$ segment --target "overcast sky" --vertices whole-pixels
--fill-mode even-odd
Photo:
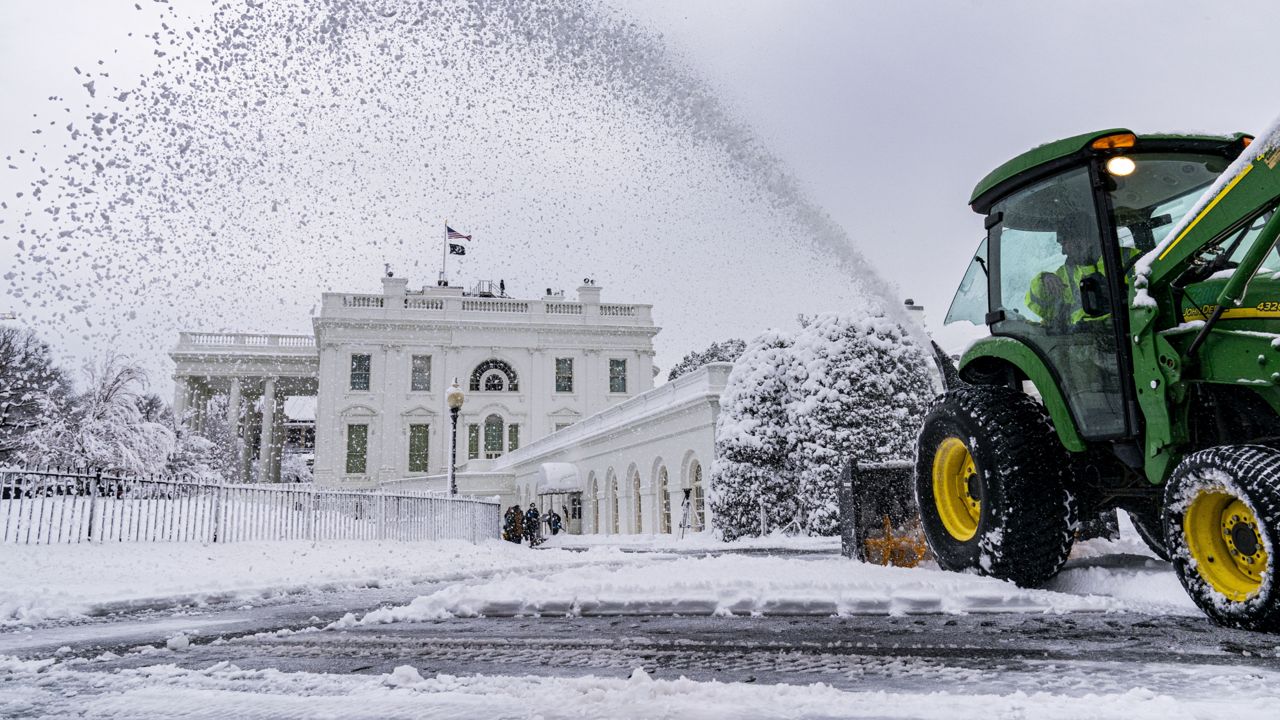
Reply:
[[[1042,2],[973,0],[954,2],[763,1],[618,0],[623,9],[665,36],[671,49],[713,84],[724,101],[787,163],[818,203],[830,212],[901,295],[925,303],[934,321],[939,320],[982,232],[981,220],[965,207],[971,188],[982,175],[1014,154],[1059,137],[1118,125],[1141,131],[1259,131],[1280,111],[1267,79],[1280,62],[1280,45],[1273,41],[1274,4],[1261,2]],[[150,47],[127,37],[155,30],[158,14],[149,6],[138,12],[132,0],[8,0],[0,5],[0,154],[11,155],[31,139],[31,130],[60,120],[48,98],[82,93],[74,66],[86,70],[105,57],[115,75],[143,74],[154,61]],[[18,173],[0,175],[0,198],[11,197],[22,185]],[[183,13],[199,17],[203,3],[183,3]],[[815,311],[823,307],[824,287],[813,287]],[[659,307],[675,298],[649,297]],[[688,348],[667,348],[668,356]]]

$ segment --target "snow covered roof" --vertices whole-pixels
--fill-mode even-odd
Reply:
[[[536,490],[537,495],[582,492],[582,487],[577,468],[573,463],[555,462],[547,462],[539,466]]]

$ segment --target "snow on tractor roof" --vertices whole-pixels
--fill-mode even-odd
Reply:
[[[1156,133],[1137,135],[1130,130],[1122,128],[1112,128],[1073,136],[1038,146],[1016,156],[997,167],[978,182],[973,191],[969,202],[974,211],[984,215],[993,203],[1014,187],[1039,178],[1042,174],[1056,169],[1060,161],[1066,161],[1079,154],[1088,151],[1095,141],[1111,136],[1132,135],[1139,144],[1151,142],[1196,142],[1231,143],[1250,136],[1244,133],[1229,135]]]

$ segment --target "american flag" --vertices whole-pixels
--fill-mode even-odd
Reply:
[[[461,233],[446,225],[447,239],[461,239],[470,241],[472,239],[470,235],[464,235]]]

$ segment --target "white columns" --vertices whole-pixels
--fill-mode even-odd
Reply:
[[[265,378],[262,400],[262,419],[259,443],[259,466],[258,481],[263,483],[272,482],[272,460],[274,440],[276,405],[276,385],[275,378]]]
[[[240,475],[241,444],[239,430],[242,400],[242,389],[240,377],[233,377],[230,382],[230,389],[228,394],[227,413],[226,418],[227,432],[228,454],[235,459],[233,467],[233,474],[238,480]]]
[[[173,409],[175,422],[182,423],[190,403],[190,379],[186,376],[175,376],[175,391]]]
[[[253,433],[257,425],[258,416],[255,410],[255,404],[253,396],[249,395],[245,397],[242,425],[243,429],[243,438],[240,444],[238,480],[242,482],[253,482]]]
[[[273,410],[272,417],[273,423],[270,461],[269,465],[271,482],[281,482],[281,468],[283,449],[283,445],[285,441],[285,417],[283,405],[283,396],[273,396],[272,404]]]

